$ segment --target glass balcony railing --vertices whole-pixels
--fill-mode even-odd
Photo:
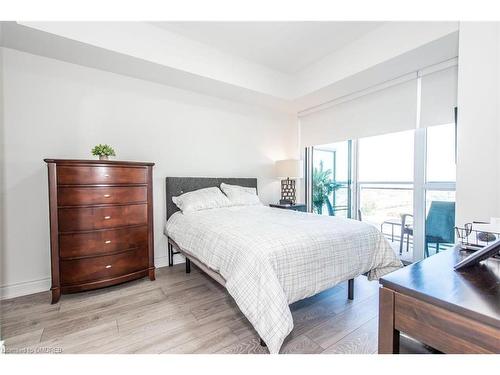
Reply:
[[[413,203],[413,184],[406,182],[397,182],[385,183],[367,182],[358,184],[359,198],[359,205],[361,212],[363,221],[373,225],[380,229],[388,239],[396,252],[401,253],[401,257],[411,259],[413,246],[413,237],[405,235],[401,242],[401,235],[402,215],[411,215],[406,217],[406,226],[412,227]]]
[[[382,231],[396,252],[400,254],[402,259],[411,261],[413,256],[413,184],[405,182],[387,183],[370,183],[367,182],[358,184],[360,208],[363,216],[363,221],[372,224]],[[432,202],[455,202],[455,195],[454,191],[428,191],[426,199],[426,218],[429,214],[429,208]],[[428,255],[432,255],[453,245],[453,240],[449,243],[440,243],[428,242]],[[402,228],[403,220],[406,229],[402,236]]]
[[[326,203],[326,198],[324,203],[319,207],[320,203],[316,204],[317,205],[313,204],[313,212],[318,213],[324,215],[335,216],[339,216],[347,218],[350,217],[351,209],[350,187],[349,184],[341,182],[335,182],[341,186],[328,195],[328,203]]]
[[[363,216],[363,220],[371,223],[379,227],[385,220],[400,220],[402,214],[413,214],[413,185],[409,183],[359,183],[360,203],[360,208]]]

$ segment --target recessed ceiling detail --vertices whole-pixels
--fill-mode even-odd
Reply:
[[[305,21],[301,22],[153,22],[154,25],[229,53],[266,66],[275,70],[290,74],[295,73],[332,52],[339,49],[383,24],[382,22],[357,22],[353,21],[337,22],[320,22]]]
[[[348,94],[417,70],[458,56],[458,22],[335,22],[45,22],[0,22],[1,46],[149,81],[231,101],[293,113],[314,107]]]

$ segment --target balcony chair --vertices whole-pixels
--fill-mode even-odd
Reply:
[[[428,243],[436,243],[436,252],[439,252],[439,243],[453,243],[455,240],[455,234],[454,230],[455,224],[455,202],[436,201],[432,201],[425,223],[425,231],[426,235],[425,240],[425,256],[429,257],[429,252]],[[401,214],[401,221],[400,255],[402,254],[403,244],[405,235],[407,236],[406,243],[407,241],[406,249],[409,250],[409,237],[413,235],[413,225],[408,223],[407,224],[407,219],[414,216],[410,214]]]

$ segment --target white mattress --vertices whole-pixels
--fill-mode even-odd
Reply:
[[[293,328],[293,322],[289,306],[293,302],[316,294],[341,282],[366,273],[370,279],[378,278],[401,267],[401,263],[385,238],[375,227],[358,221],[267,207],[260,206],[231,207],[205,210],[185,214],[178,212],[172,215],[166,225],[166,234],[180,246],[212,269],[220,273],[226,281],[226,288],[267,345],[271,353],[278,353],[283,341]]]

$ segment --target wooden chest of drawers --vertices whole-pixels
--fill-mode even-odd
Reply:
[[[147,276],[153,281],[155,277],[154,270],[152,174],[153,163],[128,162],[93,160],[75,160],[45,159],[48,166],[52,284],[52,303],[56,303],[62,293],[69,293],[104,287]]]

